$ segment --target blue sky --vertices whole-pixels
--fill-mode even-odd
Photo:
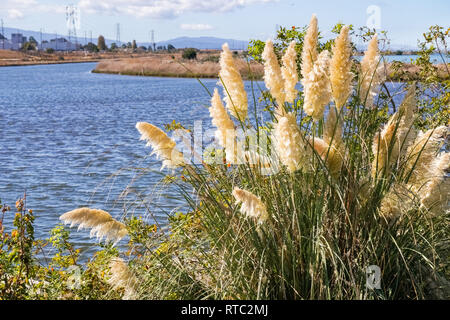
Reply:
[[[80,27],[77,33],[82,36],[92,30],[94,37],[101,34],[110,39],[116,39],[116,23],[121,23],[121,41],[128,41],[135,39],[139,42],[149,41],[150,30],[155,30],[155,40],[160,41],[182,36],[212,36],[245,40],[258,38],[264,40],[274,35],[276,25],[289,26],[301,26],[307,24],[312,13],[317,13],[319,25],[325,36],[330,36],[330,27],[339,21],[357,26],[362,26],[376,22],[377,26],[387,31],[393,45],[415,46],[422,33],[431,25],[437,24],[448,28],[450,19],[450,0],[395,0],[388,1],[362,0],[358,1],[342,0],[338,1],[326,0],[299,1],[291,0],[66,0],[0,0],[0,18],[4,20],[5,26],[38,31],[42,28],[45,32],[62,34],[67,33],[65,10],[67,5],[72,3],[80,9]]]

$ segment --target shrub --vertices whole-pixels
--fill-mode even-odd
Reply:
[[[182,57],[184,59],[192,60],[197,58],[197,49],[193,48],[188,48],[183,50]]]
[[[265,83],[269,90],[260,98],[269,117],[268,122],[260,123],[261,116],[248,117],[247,98],[240,76],[235,70],[232,54],[225,44],[221,57],[221,83],[227,96],[225,107],[217,89],[212,96],[210,112],[220,148],[206,149],[201,162],[184,158],[174,141],[162,130],[148,123],[136,124],[141,136],[163,161],[163,165],[177,171],[174,175],[167,175],[161,183],[175,186],[190,205],[186,212],[179,212],[169,218],[170,230],[165,233],[139,220],[127,220],[128,232],[135,257],[128,264],[121,260],[115,268],[118,278],[126,279],[125,290],[140,298],[181,299],[413,299],[450,297],[448,280],[449,260],[448,178],[444,175],[450,163],[450,153],[441,150],[449,130],[446,126],[434,127],[422,133],[414,125],[417,118],[417,84],[409,84],[401,104],[390,111],[391,95],[384,83],[384,69],[379,53],[377,35],[372,36],[362,62],[352,67],[352,48],[347,27],[340,29],[338,38],[330,44],[332,55],[318,45],[317,21],[314,16],[305,32],[299,71],[293,42],[280,58],[271,42],[265,42],[261,57],[265,65]],[[367,274],[374,266],[380,270],[380,283],[367,286]],[[299,75],[303,76],[303,92],[294,91]],[[189,131],[174,122],[166,128],[176,128],[186,135]],[[237,128],[241,128],[247,138],[239,136]]]

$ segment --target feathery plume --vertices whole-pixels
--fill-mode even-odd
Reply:
[[[183,164],[183,157],[182,153],[175,148],[176,144],[172,139],[168,137],[166,133],[157,127],[151,124],[144,122],[139,122],[135,125],[137,129],[141,134],[140,140],[147,140],[147,146],[153,147],[153,151],[151,154],[156,154],[158,157],[163,159],[163,165],[161,169],[165,168],[163,167],[175,168]]]
[[[399,160],[403,155],[415,136],[415,131],[412,127],[415,118],[414,114],[416,110],[415,85],[412,85],[405,96],[399,109],[390,119],[381,132],[376,134],[372,145],[372,150],[375,156],[372,166],[372,176],[375,177],[377,173],[385,170],[389,172],[391,166]]]
[[[217,127],[215,134],[221,146],[225,148],[226,146],[227,136],[230,135],[234,138],[235,136],[235,128],[233,122],[228,115],[222,102],[219,94],[217,88],[215,88],[213,96],[211,100],[211,106],[209,109],[212,120],[213,125]]]
[[[120,288],[124,288],[125,290],[123,298],[125,300],[134,300],[137,296],[135,290],[137,284],[137,280],[123,259],[116,257],[111,260],[109,264],[109,270],[110,276],[107,282],[116,290]]]
[[[365,54],[361,62],[361,74],[360,93],[360,97],[361,101],[365,102],[365,106],[369,108],[373,108],[373,101],[378,92],[379,86],[383,80],[383,67],[380,58],[378,50],[378,41],[376,33],[368,45],[368,49]]]
[[[422,191],[418,193],[421,199],[421,205],[429,210],[436,215],[445,213],[449,211],[450,191],[450,178],[446,176],[446,172],[450,167],[450,152],[440,154],[431,165],[429,179]]]
[[[380,213],[386,218],[393,218],[398,217],[409,210],[414,206],[414,196],[411,192],[406,184],[399,183],[395,183],[385,195],[381,201],[380,208]]]
[[[314,13],[311,18],[310,23],[305,36],[303,45],[302,54],[301,73],[303,78],[306,78],[310,72],[312,72],[315,63],[318,55],[317,51],[318,31],[318,25],[317,18]]]
[[[318,120],[323,117],[324,109],[331,99],[331,84],[328,76],[329,68],[329,52],[325,50],[320,53],[312,70],[302,81],[304,88],[304,94],[305,98],[304,103],[304,108],[305,112],[316,120]]]
[[[221,79],[221,85],[225,87],[225,96],[224,101],[226,102],[226,106],[231,115],[243,121],[247,117],[248,107],[247,94],[244,88],[244,84],[240,74],[235,65],[232,54],[227,43],[222,46],[223,51],[220,56],[220,70],[219,75]]]
[[[75,225],[79,225],[78,230],[86,228],[92,229],[90,233],[91,237],[95,236],[101,240],[104,237],[106,237],[106,241],[115,240],[115,244],[122,239],[128,233],[125,225],[122,223],[116,220],[107,212],[102,210],[86,208],[80,208],[65,213],[59,217],[66,224],[71,223],[70,227]]]
[[[352,64],[351,60],[352,52],[351,43],[349,35],[349,26],[345,25],[341,30],[340,34],[336,39],[332,50],[333,54],[330,65],[330,79],[332,91],[332,95],[337,109],[340,110],[347,100],[351,93],[352,89],[352,84],[353,74],[351,71]]]
[[[434,129],[430,129],[424,133],[420,132],[413,144],[408,148],[407,155],[408,157],[405,166],[405,170],[407,174],[410,174],[408,182],[416,192],[419,192],[429,178],[433,175],[433,171],[430,171],[430,165],[436,157],[440,150],[445,140],[448,133],[448,128],[445,126],[441,126]]]
[[[244,214],[250,217],[258,219],[259,223],[262,223],[268,219],[268,215],[266,207],[259,197],[248,191],[240,189],[235,187],[232,193],[236,200],[236,204],[242,203],[241,209],[240,211]]]
[[[293,113],[289,113],[280,118],[274,126],[273,136],[273,140],[277,154],[282,164],[286,166],[291,173],[297,170],[301,167],[305,148],[303,142],[300,131],[298,128],[295,115]]]
[[[284,109],[283,105],[285,101],[284,85],[281,70],[276,56],[273,47],[273,43],[269,38],[266,42],[262,56],[264,60],[264,78],[266,87],[269,89],[271,94],[275,99],[278,105],[277,112],[278,115],[284,115]]]
[[[312,147],[326,164],[331,175],[336,177],[340,170],[342,166],[344,156],[340,150],[334,146],[331,146],[322,139],[315,137],[309,137],[308,140]]]
[[[285,96],[285,100],[289,103],[293,103],[299,92],[294,88],[298,82],[297,64],[296,59],[297,61],[297,53],[295,49],[296,43],[294,40],[289,45],[282,59],[283,65],[281,69],[283,79],[284,79]]]

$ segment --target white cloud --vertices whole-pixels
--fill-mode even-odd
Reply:
[[[36,0],[1,0],[0,7],[0,11],[8,12],[8,19],[18,19],[22,18],[27,15],[31,15],[44,12],[47,13],[53,13],[60,14],[65,13],[65,5],[61,5],[41,4]]]
[[[241,8],[251,4],[273,2],[279,0],[80,0],[78,4],[81,9],[88,13],[100,13],[117,15],[120,14],[125,14],[138,17],[163,18],[173,18],[189,12],[226,12],[237,8]]]
[[[23,18],[24,14],[20,11],[16,9],[9,9],[8,12],[8,18],[11,19],[19,19]]]
[[[181,24],[180,27],[183,30],[192,30],[197,31],[208,30],[212,30],[213,28],[211,25],[207,24]]]

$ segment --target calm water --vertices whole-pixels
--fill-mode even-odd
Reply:
[[[139,121],[147,121],[160,127],[174,120],[181,122],[187,126],[192,126],[194,120],[203,120],[205,130],[210,126],[209,112],[206,107],[209,103],[209,96],[203,87],[194,79],[119,76],[89,73],[96,65],[88,63],[40,66],[12,67],[0,68],[0,199],[11,206],[26,190],[28,208],[32,208],[36,216],[36,237],[47,238],[50,230],[59,222],[58,217],[63,213],[81,206],[87,206],[107,210],[119,220],[126,207],[128,214],[146,215],[147,211],[139,201],[148,202],[151,213],[160,222],[164,222],[167,215],[175,210],[185,209],[183,200],[171,189],[158,193],[154,187],[161,178],[160,161],[148,156],[150,151],[140,139],[134,124]],[[89,238],[89,231],[72,231],[72,241],[83,250],[91,251],[94,241]],[[202,80],[211,91],[216,85],[217,79]],[[152,168],[149,173],[141,177],[137,168]],[[246,82],[246,87],[250,92],[251,84]],[[137,182],[132,180],[139,175]],[[120,195],[126,189],[126,195]],[[11,222],[12,214],[7,219]]]
[[[146,121],[161,127],[174,119],[190,126],[194,120],[208,119],[205,124],[209,125],[209,113],[205,106],[209,103],[209,96],[203,87],[194,79],[135,77],[95,74],[90,73],[96,64],[73,64],[0,68],[0,199],[11,206],[27,190],[27,206],[33,209],[36,216],[36,237],[47,238],[50,230],[59,222],[58,217],[63,213],[81,206],[89,206],[106,210],[119,219],[124,206],[130,206],[138,198],[146,196],[146,202],[152,202],[151,211],[162,222],[168,213],[182,207],[184,202],[171,191],[158,196],[153,187],[161,178],[159,171],[161,163],[153,157],[147,157],[150,151],[140,139],[134,124],[139,121]],[[87,231],[77,232],[73,231],[72,240],[84,249],[91,243]],[[138,172],[135,168],[153,168],[154,170],[133,184],[132,180]],[[138,215],[144,215],[147,211],[135,205],[127,209]],[[203,81],[208,88],[213,89],[217,80],[209,79]],[[129,185],[127,197],[120,197],[121,192]]]

